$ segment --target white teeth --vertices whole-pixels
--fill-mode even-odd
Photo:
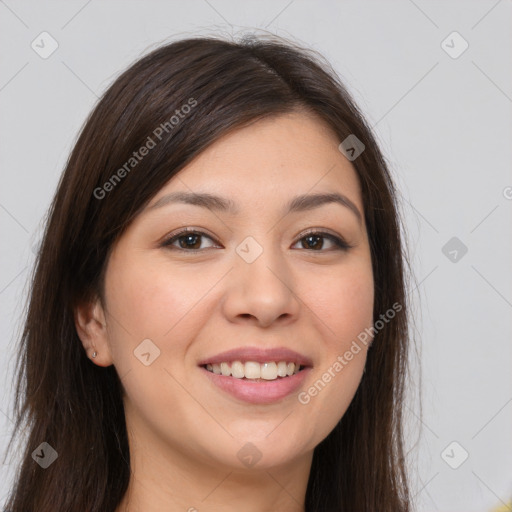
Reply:
[[[265,380],[273,380],[277,379],[278,374],[277,371],[277,366],[275,362],[270,362],[268,363],[263,363],[261,366],[261,378]]]
[[[257,379],[261,378],[261,366],[259,363],[255,362],[246,362],[244,366],[244,370],[245,376],[248,379]]]
[[[232,363],[231,368],[231,372],[232,376],[239,379],[244,378],[245,374],[244,370],[244,366],[240,361],[236,361]]]
[[[286,377],[287,375],[287,366],[286,362],[282,361],[280,361],[277,365],[277,375],[280,377]]]
[[[228,364],[224,362],[220,364],[220,367],[222,375],[227,376],[231,376],[231,370]]]
[[[231,364],[227,362],[223,362],[219,364],[207,364],[206,369],[215,374],[226,376],[231,376],[240,379],[250,379],[275,380],[279,377],[283,378],[298,373],[301,366],[292,362],[281,361],[277,362],[271,361],[260,364],[259,362],[250,361],[243,363],[240,361],[233,361]]]

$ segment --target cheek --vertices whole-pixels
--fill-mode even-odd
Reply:
[[[358,340],[358,336],[373,325],[374,282],[371,267],[366,261],[360,264],[351,266],[349,271],[345,268],[334,279],[332,274],[323,276],[317,273],[314,290],[310,295],[310,304],[314,305],[314,317],[318,319],[317,330],[323,333],[321,359],[315,370],[308,387],[304,388],[299,396],[299,401],[308,413],[313,439],[324,438],[334,428],[349,406],[359,385],[366,361],[367,345]]]
[[[108,294],[107,301],[112,307],[113,313],[125,329],[125,333],[129,332],[134,338],[153,338],[157,340],[169,335],[177,323],[182,321],[204,295],[210,285],[195,274],[180,272],[154,261],[149,266],[143,258],[127,258],[124,262],[119,261],[113,266],[107,284]]]
[[[356,338],[359,333],[373,324],[374,285],[371,267],[367,265],[360,265],[341,270],[337,276],[327,272],[323,277],[321,273],[316,273],[314,285],[308,293],[308,303],[316,316],[323,321],[330,352],[334,349],[342,349],[344,344]]]
[[[318,369],[321,374],[328,372],[331,377],[326,376],[326,380],[333,383],[331,391],[341,399],[341,403],[347,405],[345,397],[354,393],[359,382],[366,361],[367,345],[361,342],[360,337],[373,323],[373,313],[374,285],[372,275],[362,268],[359,271],[355,269],[348,275],[323,287],[327,291],[321,298],[317,296],[317,314],[322,320],[325,325],[323,330],[326,334],[323,340],[323,351],[320,365]]]

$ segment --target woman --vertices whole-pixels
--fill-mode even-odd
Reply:
[[[109,511],[240,510],[397,512],[410,510],[402,437],[402,404],[407,353],[407,323],[401,238],[393,184],[373,135],[343,85],[317,56],[273,36],[234,43],[213,38],[187,39],[163,46],[136,62],[112,84],[89,117],[72,152],[51,207],[34,276],[20,354],[18,431],[27,423],[26,452],[7,506],[10,511]]]

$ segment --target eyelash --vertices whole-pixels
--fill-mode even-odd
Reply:
[[[203,232],[192,228],[186,228],[172,235],[161,244],[162,246],[172,250],[176,250],[191,253],[197,253],[205,250],[203,249],[185,249],[171,245],[185,235],[197,235],[208,238],[218,245],[218,242],[210,236]],[[326,232],[311,230],[302,235],[295,243],[299,242],[304,239],[310,236],[314,236],[328,239],[336,246],[333,250],[349,251],[353,246],[349,244],[342,238]],[[311,252],[331,252],[328,250],[302,249]]]

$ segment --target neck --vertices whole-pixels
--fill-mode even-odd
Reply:
[[[128,489],[116,512],[160,512],[164,510],[171,512],[201,512],[207,510],[262,512],[278,510],[284,512],[304,512],[305,497],[313,453],[309,452],[278,466],[264,469],[232,467],[221,464],[182,446],[171,446],[166,442],[155,440],[148,431],[134,435],[134,429],[130,429],[130,458],[131,474]]]

